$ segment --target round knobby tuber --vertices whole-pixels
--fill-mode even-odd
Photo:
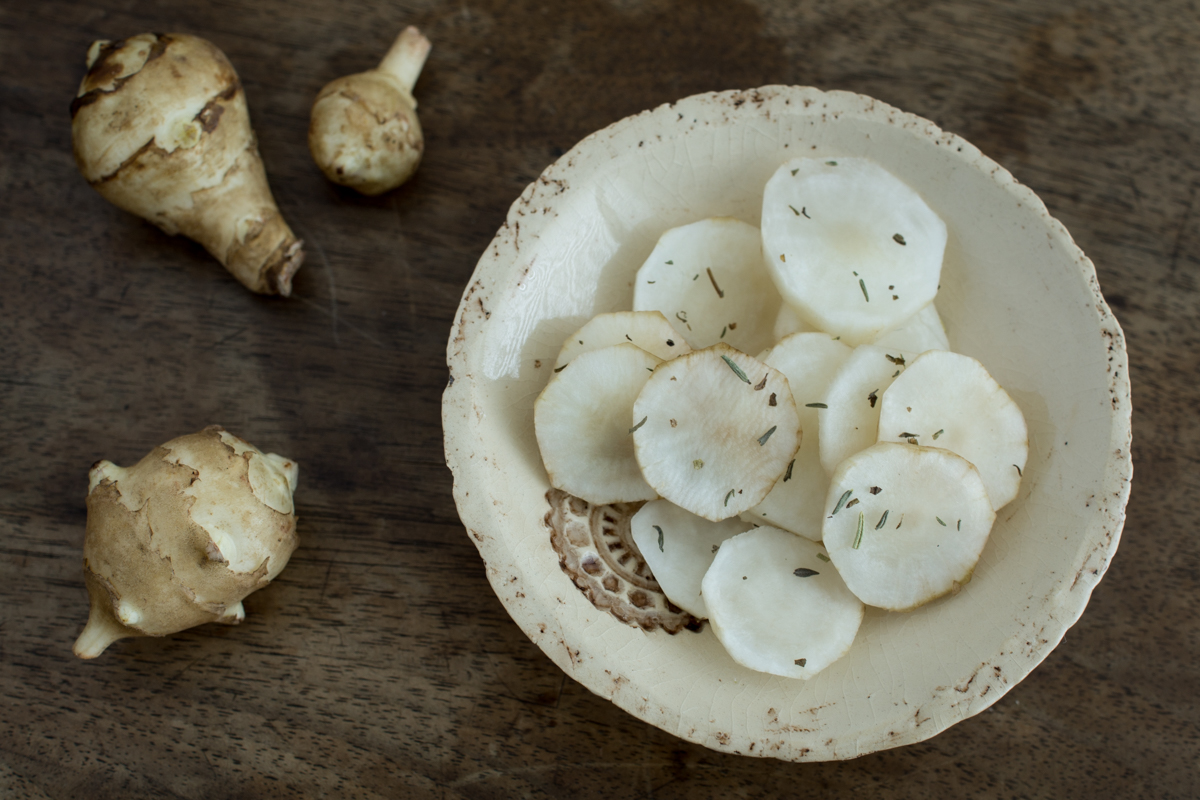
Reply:
[[[87,530],[84,546],[84,575],[90,599],[89,621],[73,647],[77,657],[95,658],[117,639],[136,636],[163,636],[208,622],[237,623],[244,619],[243,598],[266,585],[281,572],[298,543],[293,495],[298,477],[298,464],[276,454],[266,454],[216,425],[176,439],[156,448],[133,467],[123,468],[102,460],[92,467],[89,478]]]
[[[71,106],[74,154],[79,168],[88,182],[110,202],[150,221],[169,234],[181,233],[201,244],[247,287],[256,293],[290,295],[292,277],[303,261],[302,247],[282,217],[269,189],[239,78],[224,54],[209,41],[183,34],[142,34],[121,41],[95,41],[88,52],[88,71]]]
[[[410,178],[418,167],[425,143],[416,112],[417,102],[411,94],[432,45],[417,28],[410,26],[404,30],[376,69],[340,78],[329,83],[320,91],[313,105],[309,133],[309,147],[316,164],[330,181],[353,188],[365,195],[377,195],[395,188]]]

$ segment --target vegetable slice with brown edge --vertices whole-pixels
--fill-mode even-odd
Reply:
[[[632,435],[638,427],[638,420],[631,420],[634,401],[654,369],[661,363],[660,359],[632,344],[625,343],[580,354],[560,372],[554,374],[534,405],[534,421],[536,438],[551,485],[597,505],[653,499],[658,495],[642,476],[635,458]]]
[[[88,72],[72,105],[72,137],[76,162],[84,177],[103,197],[122,209],[149,220],[169,234],[181,233],[201,244],[247,287],[256,293],[290,295],[292,278],[304,259],[302,246],[281,216],[269,189],[239,78],[224,54],[209,41],[183,34],[141,34],[121,41],[95,41],[88,52]]]
[[[773,342],[772,327],[781,299],[763,262],[761,236],[757,227],[732,218],[710,218],[665,231],[635,278],[633,310],[659,310],[693,348],[703,348],[721,342],[747,352],[759,352]]]
[[[882,442],[846,458],[834,472],[826,502],[823,542],[848,588],[866,604],[896,611],[908,610],[955,591],[968,582],[989,535],[995,516],[980,474],[968,460],[941,448]]]
[[[634,421],[646,420],[633,434],[636,457],[646,480],[661,496],[702,517],[715,521],[732,517],[759,503],[784,472],[800,444],[799,419],[788,383],[781,372],[726,345],[720,344],[663,363],[649,378],[633,406]]]
[[[1022,411],[980,362],[968,356],[952,352],[930,351],[915,359],[887,390],[881,405],[878,434],[879,441],[917,441],[923,445],[940,447],[955,452],[970,461],[982,476],[994,509],[998,510],[1017,496],[1028,453],[1028,431]]]
[[[823,547],[796,535],[769,526],[757,528],[727,540],[721,546],[701,585],[712,628],[733,659],[747,668],[791,678],[809,679],[845,654],[853,642],[864,615],[864,605],[850,591],[836,570],[823,560]]]

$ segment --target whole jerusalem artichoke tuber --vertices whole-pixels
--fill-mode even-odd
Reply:
[[[95,41],[88,52],[88,72],[71,107],[73,144],[77,163],[86,180],[109,201],[154,223],[169,234],[181,233],[201,244],[250,290],[267,294],[290,295],[292,277],[303,261],[302,245],[285,223],[271,195],[240,82],[231,64],[216,46],[200,38],[182,34],[144,34],[116,42]]]
[[[102,460],[90,470],[87,529],[84,547],[84,575],[90,599],[89,621],[73,647],[77,657],[95,658],[115,640],[133,636],[162,636],[208,622],[238,623],[244,618],[243,598],[266,585],[281,572],[297,545],[296,518],[292,497],[299,473],[296,463],[274,454],[266,454],[216,425],[162,444],[130,469]]]
[[[375,195],[394,189],[410,178],[417,168],[423,153],[424,141],[412,93],[431,46],[417,28],[410,26],[404,30],[376,69],[340,78],[329,83],[320,92],[313,105],[309,133],[309,148],[316,164],[331,181],[353,188],[365,195]]]

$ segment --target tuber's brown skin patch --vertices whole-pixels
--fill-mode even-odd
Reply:
[[[149,220],[169,234],[181,233],[200,243],[242,283],[256,293],[289,295],[293,275],[303,261],[302,245],[284,221],[271,195],[237,74],[222,52],[206,40],[182,34],[144,34],[116,42],[95,42],[89,54],[89,70],[71,107],[74,154],[81,173],[102,196],[121,208]]]
[[[88,624],[74,647],[81,658],[94,658],[116,639],[133,636],[162,636],[208,622],[238,623],[243,618],[242,598],[265,586],[282,570],[297,545],[296,518],[290,499],[296,476],[295,463],[274,455],[266,455],[216,426],[176,439],[156,448],[132,468],[124,469],[102,460],[91,469],[84,557],[84,574],[91,605]]]
[[[401,33],[377,69],[334,80],[322,88],[313,104],[308,139],[312,158],[329,180],[353,188],[366,195],[376,195],[398,187],[414,174],[423,155],[424,143],[412,91],[430,49],[430,43],[416,28],[410,26]]]

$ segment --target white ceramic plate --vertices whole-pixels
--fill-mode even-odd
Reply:
[[[795,760],[843,759],[927,738],[991,705],[1042,661],[1079,617],[1117,547],[1131,480],[1129,383],[1123,335],[1100,294],[1093,266],[1036,196],[969,143],[923,120],[861,95],[774,86],[691,97],[620,121],[582,141],[525,190],[481,259],[462,300],[448,344],[449,381],[443,408],[446,449],[458,508],[497,594],[517,624],[571,677],[640,718],[687,740],[725,751]],[[710,631],[645,632],[596,607],[562,570],[547,527],[547,483],[533,432],[533,402],[548,380],[563,338],[596,313],[630,308],[633,275],[664,230],[710,216],[730,216],[758,224],[763,186],[777,165],[797,155],[872,157],[916,189],[948,224],[949,237],[938,305],[954,349],[979,359],[1021,406],[1030,430],[1030,453],[1019,497],[1001,511],[973,579],[963,592],[904,615],[870,609],[850,653],[808,682],[746,671],[727,656]]]

